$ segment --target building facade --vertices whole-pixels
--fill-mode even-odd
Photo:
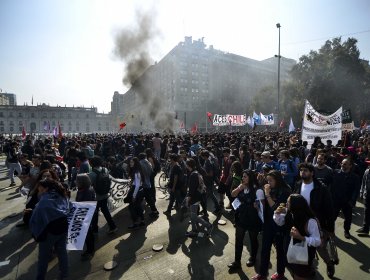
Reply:
[[[206,112],[222,114],[246,114],[252,99],[265,86],[277,86],[277,58],[271,58],[260,61],[217,50],[211,46],[207,47],[203,39],[194,40],[190,37],[185,37],[185,40],[172,49],[162,60],[149,67],[144,73],[132,86],[126,93],[122,95],[116,92],[113,97],[112,108],[112,114],[118,116],[123,119],[134,128],[143,128],[143,123],[153,130],[160,130],[155,121],[158,115],[153,118],[153,114],[150,114],[152,105],[157,105],[157,109],[176,119],[175,125],[183,124],[187,130],[197,123],[198,127],[204,129],[207,125]],[[281,58],[281,81],[289,79],[289,71],[296,62],[291,59]]]
[[[0,105],[17,105],[16,95],[12,93],[0,93]]]
[[[23,106],[1,105],[0,108],[0,134],[21,134],[24,126],[27,133],[51,133],[56,126],[60,125],[62,133],[111,133],[115,128],[111,114],[102,114],[97,112],[97,108],[93,107],[89,108],[79,107],[72,107],[50,106],[43,104],[42,105],[32,106],[25,105]]]

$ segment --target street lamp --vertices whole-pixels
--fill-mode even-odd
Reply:
[[[280,51],[280,30],[281,26],[280,23],[277,23],[276,26],[278,28],[279,32],[278,52],[278,85],[277,83],[278,87],[277,106],[278,115],[277,119],[277,124],[279,127],[280,110],[280,62],[281,58]]]

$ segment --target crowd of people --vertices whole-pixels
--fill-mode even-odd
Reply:
[[[20,227],[28,226],[39,245],[38,279],[45,279],[48,259],[53,248],[58,256],[62,278],[68,275],[68,261],[66,249],[68,202],[72,192],[77,190],[76,201],[97,201],[97,207],[85,241],[86,249],[81,256],[83,260],[92,259],[95,249],[94,235],[98,230],[98,211],[102,212],[109,226],[108,233],[112,234],[117,231],[117,226],[108,209],[109,188],[111,177],[131,179],[131,188],[126,198],[132,222],[127,228],[134,230],[145,226],[144,200],[149,207],[151,219],[160,215],[156,206],[155,176],[161,172],[161,164],[167,160],[170,165],[168,187],[170,197],[168,207],[163,213],[169,217],[175,208],[182,223],[187,212],[190,213],[191,229],[185,234],[190,238],[212,235],[213,225],[209,219],[209,211],[219,217],[227,210],[235,227],[235,259],[228,266],[231,271],[241,269],[244,236],[248,230],[250,253],[246,265],[250,267],[258,264],[258,274],[251,279],[267,279],[272,245],[276,251],[277,272],[271,275],[271,280],[284,279],[287,267],[296,279],[310,279],[316,273],[312,264],[316,251],[327,265],[327,274],[331,279],[335,273],[335,266],[327,251],[326,243],[335,236],[335,221],[341,211],[344,217],[344,238],[351,239],[352,211],[359,197],[364,199],[365,209],[363,227],[357,231],[361,234],[368,234],[370,223],[370,175],[367,167],[370,163],[370,137],[367,131],[349,133],[334,146],[330,140],[323,143],[318,136],[310,147],[296,135],[271,131],[244,133],[240,132],[179,135],[142,134],[138,135],[114,134],[103,134],[79,135],[59,138],[38,138],[30,136],[25,140],[14,138],[1,138],[3,152],[6,156],[6,164],[9,169],[10,186],[15,186],[14,173],[20,180],[19,190],[28,197]],[[291,263],[287,258],[291,245],[304,240],[308,247],[308,260],[305,264]],[[262,244],[258,242],[258,234],[262,234]]]

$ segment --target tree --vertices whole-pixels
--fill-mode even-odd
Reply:
[[[343,43],[339,37],[328,41],[317,51],[312,51],[307,55],[302,56],[292,70],[293,83],[295,83],[296,90],[304,91],[296,96],[300,95],[310,101],[312,105],[320,111],[329,112],[333,112],[340,106],[351,109],[354,117],[358,120],[368,114],[364,109],[364,103],[367,104],[370,81],[370,73],[368,64],[364,60],[360,59],[360,52],[357,47],[357,40],[353,38],[349,38]]]

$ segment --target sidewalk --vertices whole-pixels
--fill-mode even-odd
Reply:
[[[233,260],[234,254],[234,226],[228,221],[224,227],[216,224],[211,238],[186,239],[184,235],[188,227],[188,218],[181,223],[174,211],[170,220],[162,213],[156,221],[146,216],[147,227],[131,232],[126,229],[130,222],[128,209],[122,208],[114,211],[114,218],[119,229],[114,235],[106,235],[107,228],[104,217],[100,214],[99,221],[100,228],[96,244],[96,253],[92,261],[80,262],[80,252],[76,251],[69,252],[70,269],[70,279],[217,279],[250,279],[255,273],[255,268],[249,268],[245,266],[248,256],[246,247],[243,253],[243,270],[235,274],[229,274],[227,264]],[[0,165],[0,201],[2,208],[0,215],[0,279],[34,279],[36,271],[37,257],[37,247],[28,230],[14,227],[20,221],[25,199],[14,192],[15,188],[4,190],[9,184],[9,180],[1,180],[4,176],[4,170]],[[337,241],[340,258],[340,265],[335,267],[337,279],[368,279],[370,271],[370,238],[363,237],[359,238],[355,233],[362,222],[363,205],[359,203],[354,212],[352,233],[353,237],[350,241],[343,238],[343,220],[339,218],[336,225],[338,237]],[[157,190],[157,204],[160,212],[166,209],[168,202],[167,197]],[[48,279],[57,279],[58,271],[57,259],[49,263]],[[319,260],[319,272],[316,279],[326,279],[326,266]],[[114,260],[119,264],[113,271],[108,272],[103,269],[105,263]],[[157,253],[152,250],[152,246],[159,243],[164,245],[164,249]],[[272,267],[269,274],[275,273],[275,254],[273,250],[271,257]],[[216,217],[210,214],[210,221],[214,221]],[[292,279],[287,272],[287,278]],[[247,237],[244,244],[248,244]],[[3,263],[9,260],[9,264]]]

